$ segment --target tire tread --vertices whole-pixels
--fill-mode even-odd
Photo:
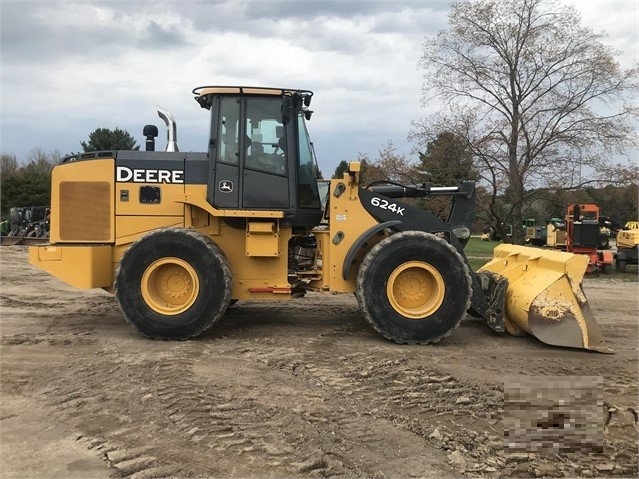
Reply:
[[[227,259],[222,251],[211,238],[196,231],[191,229],[179,227],[168,227],[153,231],[139,238],[130,245],[123,255],[115,271],[114,290],[116,294],[117,303],[120,310],[123,314],[125,321],[136,329],[140,334],[151,339],[158,340],[187,340],[198,336],[204,333],[220,320],[227,310],[229,305],[232,287],[232,273]],[[118,299],[118,280],[123,263],[128,254],[135,254],[136,246],[152,237],[166,234],[167,233],[175,233],[184,234],[202,242],[212,255],[219,263],[223,272],[224,291],[225,297],[223,301],[226,305],[209,321],[197,328],[190,334],[178,337],[172,337],[168,335],[154,334],[149,334],[143,331],[131,320]]]
[[[391,235],[378,243],[366,254],[358,271],[356,286],[356,296],[361,309],[365,318],[372,328],[385,338],[400,344],[433,344],[450,335],[454,330],[458,328],[462,320],[465,315],[461,315],[459,319],[454,326],[442,334],[436,337],[425,341],[419,340],[397,340],[386,333],[377,323],[374,318],[374,312],[370,311],[364,297],[364,281],[366,281],[369,271],[379,251],[387,246],[387,245],[397,241],[402,241],[408,238],[422,238],[437,242],[445,247],[458,258],[464,269],[468,291],[467,300],[465,308],[466,312],[470,307],[472,292],[472,283],[469,269],[463,258],[454,247],[444,240],[432,234],[419,231],[406,231]]]

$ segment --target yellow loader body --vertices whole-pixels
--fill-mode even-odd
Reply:
[[[616,242],[617,248],[633,248],[639,245],[639,227],[634,229],[624,230],[620,230],[617,235]]]

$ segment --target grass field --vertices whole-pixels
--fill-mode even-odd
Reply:
[[[474,236],[470,238],[470,239],[465,249],[467,256],[472,256],[481,257],[492,258],[494,248],[502,243],[499,241],[484,241],[479,238]]]
[[[475,271],[492,259],[494,248],[503,243],[499,241],[483,241],[478,237],[471,237],[464,251],[469,260],[470,265]],[[629,265],[626,272],[619,272],[615,271],[608,274],[600,274],[599,277],[607,279],[612,279],[631,282],[639,282],[639,276],[637,266]],[[586,277],[597,277],[597,275],[593,274]]]
[[[493,258],[493,248],[503,243],[495,241],[483,241],[478,237],[471,237],[464,250],[467,257],[468,257],[470,265],[475,271]]]

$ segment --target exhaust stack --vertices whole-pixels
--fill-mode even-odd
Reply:
[[[158,106],[157,109],[158,116],[164,121],[167,127],[167,143],[165,147],[164,151],[169,152],[177,152],[179,151],[176,140],[177,138],[176,127],[176,123],[173,116],[169,111],[162,108]]]

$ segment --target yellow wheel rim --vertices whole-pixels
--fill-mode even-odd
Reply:
[[[386,291],[388,299],[395,311],[410,319],[420,320],[434,313],[443,303],[445,292],[445,284],[442,276],[437,269],[427,263],[419,261],[412,261],[401,264],[393,271],[388,280]]]
[[[149,307],[158,313],[165,315],[177,315],[189,309],[196,300],[199,290],[199,280],[196,272],[192,266],[184,260],[173,257],[166,257],[158,260],[149,265],[142,276],[141,285],[142,296]]]

